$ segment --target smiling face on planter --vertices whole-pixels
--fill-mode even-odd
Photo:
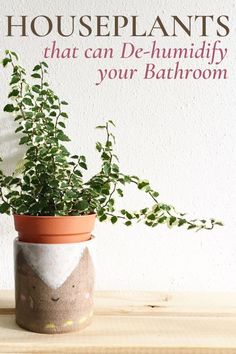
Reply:
[[[48,262],[44,259],[45,264],[39,264],[38,260],[40,252],[47,253],[43,248],[48,247],[48,245],[34,245],[29,256],[29,250],[23,249],[28,245],[21,243],[17,246],[16,255],[16,313],[17,323],[26,328],[34,331],[48,333],[64,332],[79,329],[91,322],[93,303],[94,277],[94,271],[92,259],[88,248],[82,246],[81,250],[75,250],[74,255],[75,259],[71,261],[67,269],[63,270],[63,265],[70,255],[71,245],[66,245],[65,253],[63,255],[63,245],[49,245],[53,249],[48,255]],[[60,253],[56,252],[58,247],[61,248]],[[62,271],[58,271],[61,267]],[[80,244],[76,246],[79,248]]]

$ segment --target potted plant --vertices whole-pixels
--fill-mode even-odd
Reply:
[[[57,333],[81,329],[91,323],[93,304],[94,272],[91,254],[93,239],[92,232],[96,218],[102,222],[107,220],[114,224],[119,220],[128,226],[135,222],[142,222],[151,227],[163,224],[170,226],[184,226],[191,230],[211,229],[216,225],[223,225],[214,219],[206,220],[190,220],[182,213],[178,213],[175,208],[159,201],[159,193],[151,188],[149,182],[132,175],[127,175],[120,170],[119,161],[114,151],[115,138],[111,130],[114,124],[111,120],[98,128],[105,132],[105,142],[96,142],[96,149],[100,155],[101,163],[100,171],[87,181],[83,180],[83,171],[87,169],[86,158],[81,155],[71,155],[64,144],[70,140],[65,133],[67,114],[63,108],[68,104],[56,95],[45,79],[48,67],[47,63],[41,62],[35,66],[31,76],[33,83],[28,82],[25,69],[18,64],[17,54],[8,50],[2,62],[4,67],[10,66],[12,70],[10,84],[9,102],[3,110],[13,114],[18,126],[15,132],[20,138],[19,144],[24,145],[26,151],[20,169],[8,177],[0,169],[0,212],[13,215],[18,238],[15,242],[16,321],[21,326],[29,330],[44,333]],[[116,211],[116,198],[124,196],[124,187],[128,184],[132,184],[153,200],[153,205],[133,212],[124,209]]]

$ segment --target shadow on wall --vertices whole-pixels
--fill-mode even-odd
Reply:
[[[1,117],[0,132],[0,155],[3,160],[1,167],[5,174],[12,174],[20,160],[23,158],[25,150],[19,145],[20,133],[15,134],[15,129],[17,128],[17,124],[14,120],[14,118],[11,114],[2,113],[0,116]]]

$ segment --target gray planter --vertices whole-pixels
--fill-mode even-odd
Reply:
[[[18,325],[28,330],[41,333],[59,333],[75,331],[84,328],[90,324],[92,319],[93,311],[94,273],[94,268],[91,253],[94,241],[93,239],[84,242],[64,244],[42,244],[21,242],[16,239],[14,244],[15,266],[15,287],[16,309],[16,321]]]

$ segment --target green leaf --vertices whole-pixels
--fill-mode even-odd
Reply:
[[[59,132],[57,135],[58,140],[63,141],[70,141],[69,137],[62,132]]]
[[[41,136],[36,136],[35,141],[37,143],[42,142],[43,141],[43,137]]]
[[[69,118],[68,117],[67,113],[63,112],[61,112],[60,115],[65,118]]]
[[[159,195],[159,193],[155,191],[153,192],[152,193],[153,197],[157,198]]]
[[[41,69],[41,66],[40,65],[36,65],[33,69],[33,71],[37,71]]]
[[[23,178],[23,179],[26,184],[30,184],[30,180],[29,176],[25,175]]]
[[[4,182],[6,185],[12,181],[12,177],[11,176],[7,176],[4,181]]]
[[[111,223],[114,224],[118,221],[118,218],[116,216],[112,216],[111,219]]]
[[[119,172],[119,166],[118,165],[113,163],[112,166],[113,171],[115,172]]]
[[[57,147],[53,147],[50,151],[51,154],[56,154],[58,152],[58,148]]]
[[[107,153],[103,152],[101,156],[102,159],[105,160],[110,160],[110,157]]]
[[[187,229],[190,230],[196,228],[196,225],[189,225]]]
[[[78,210],[83,211],[87,210],[89,206],[89,205],[88,201],[84,200],[80,201],[77,203]]]
[[[224,225],[221,221],[215,221],[215,225],[221,226],[225,226]]]
[[[15,97],[17,97],[19,94],[19,90],[15,89],[9,93],[8,98]]]
[[[102,144],[99,142],[97,142],[96,145],[96,150],[99,152],[101,152],[102,148]]]
[[[8,63],[10,63],[12,60],[9,58],[4,58],[2,62],[4,68],[5,67],[6,67]]]
[[[24,98],[22,102],[27,105],[29,106],[33,106],[33,103],[31,99],[26,97],[27,98]]]
[[[144,190],[149,186],[149,182],[147,180],[143,180],[139,182],[138,185],[138,189],[143,190]]]
[[[68,105],[68,102],[64,101],[61,101],[61,104],[64,105]]]
[[[31,77],[35,78],[39,78],[40,79],[41,78],[40,74],[36,73],[32,74]]]
[[[17,133],[23,130],[24,129],[23,126],[19,126],[15,131],[15,133]]]
[[[45,114],[41,112],[39,112],[36,114],[36,118],[44,118],[45,116]]]
[[[23,145],[27,143],[29,141],[29,137],[27,136],[25,136],[21,138],[19,144],[19,145]]]
[[[18,56],[15,52],[11,51],[11,55],[15,57],[16,59],[17,60],[18,60]]]
[[[33,123],[31,121],[27,121],[25,125],[25,129],[28,130],[32,128],[33,127]]]
[[[36,85],[32,86],[32,91],[36,93],[39,93],[40,91],[40,86],[39,85]]]
[[[105,163],[103,167],[103,170],[105,174],[110,174],[111,168],[110,164],[109,163]]]
[[[63,128],[66,128],[65,124],[62,122],[57,123]]]
[[[32,118],[33,116],[34,115],[32,111],[28,112],[30,111],[26,112],[25,111],[25,116],[28,118]]]
[[[167,218],[166,216],[163,216],[158,219],[158,223],[161,224],[165,222]]]
[[[99,217],[99,221],[102,222],[106,220],[107,219],[107,215],[105,214],[103,214],[103,215]]]
[[[127,218],[131,220],[132,218],[133,220],[133,216],[127,211],[126,210],[125,214]]]
[[[50,96],[47,98],[50,104],[53,105],[54,101],[53,97]],[[47,92],[45,92],[45,95],[47,95]],[[43,92],[43,94],[44,94],[44,93]]]
[[[10,86],[11,85],[18,83],[20,81],[20,77],[15,75],[16,76],[13,76],[10,82]]]
[[[115,125],[113,121],[112,120],[108,120],[108,124],[109,123],[115,127]]]
[[[171,227],[176,220],[176,217],[172,216],[169,218],[169,224]]]
[[[123,191],[119,188],[118,187],[117,192],[122,198],[124,196]]]
[[[150,227],[153,227],[154,224],[153,221],[147,221],[146,219],[145,224],[146,225]]]
[[[28,209],[26,205],[22,205],[18,208],[17,213],[20,214],[26,214],[28,211]]]
[[[76,170],[75,172],[74,170],[74,174],[80,177],[82,177],[82,175],[80,171]]]
[[[80,162],[79,165],[81,167],[86,170],[87,170],[87,167],[86,163],[82,162]]]
[[[18,121],[23,118],[22,115],[20,115],[16,116],[17,117],[13,120]]]
[[[156,219],[156,215],[154,214],[149,214],[147,217],[147,219],[151,220],[155,220]]]
[[[4,112],[11,112],[15,111],[14,105],[11,104],[7,104],[4,108]]]
[[[48,68],[48,64],[47,63],[43,61],[41,64],[45,67]]]
[[[124,179],[125,183],[130,183],[131,181],[131,177],[129,176],[124,176]]]
[[[0,213],[4,214],[5,213],[6,213],[10,211],[10,205],[7,203],[5,202],[1,204],[0,207]]]
[[[178,225],[179,227],[185,224],[186,224],[187,220],[186,222],[186,219],[181,219],[178,221]]]

